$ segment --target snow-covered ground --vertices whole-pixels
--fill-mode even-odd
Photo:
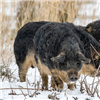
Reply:
[[[5,99],[9,100],[8,99],[12,100],[19,99],[44,99],[42,100],[46,99],[50,99],[48,97],[48,95],[55,95],[56,93],[56,97],[60,99],[60,100],[62,99],[71,100],[75,100],[74,98],[79,98],[77,99],[76,100],[86,100],[87,97],[88,99],[89,100],[100,100],[100,98],[97,97],[96,92],[94,96],[94,97],[89,96],[86,92],[82,93],[80,91],[80,85],[79,81],[83,78],[84,78],[84,75],[81,75],[81,77],[77,83],[77,87],[73,90],[71,90],[67,89],[67,86],[64,82],[64,88],[62,92],[52,91],[33,90],[36,89],[38,86],[40,90],[41,88],[41,84],[42,84],[40,75],[37,68],[29,68],[27,75],[27,81],[25,82],[19,82],[18,70],[18,66],[14,63],[12,63],[7,70],[8,70],[12,77],[8,79],[7,77],[2,77],[2,79],[0,81],[0,99]],[[87,84],[89,84],[93,83],[93,81],[94,77],[91,77],[87,76],[86,78]],[[48,75],[49,79],[48,78],[49,82],[48,84],[49,90],[52,90],[50,86],[51,82],[50,83],[51,77],[49,76]],[[100,77],[96,77],[94,81],[95,82],[99,80],[100,82]],[[99,92],[99,96],[100,94],[100,83],[98,86]]]

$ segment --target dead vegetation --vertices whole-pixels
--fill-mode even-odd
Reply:
[[[99,95],[100,91],[99,90],[100,78],[95,76],[97,75],[99,70],[100,70],[100,66],[99,66],[95,74],[91,83],[90,85],[88,81],[87,80],[87,76],[89,75],[84,75],[84,79],[82,76],[81,78],[80,85],[80,89],[81,93],[84,93],[85,92],[92,97],[95,97],[95,94],[98,95],[96,96],[100,98],[100,93]],[[95,51],[98,55],[100,58],[100,55],[93,46],[91,43],[91,49],[92,47],[94,51],[95,49]],[[92,52],[92,48],[91,51],[91,57],[93,58]],[[95,81],[96,77],[98,80],[99,81]],[[92,58],[92,60],[93,60],[93,59]],[[94,64],[94,66],[95,66],[95,65]]]
[[[80,89],[81,93],[84,93],[85,92],[92,97],[95,97],[95,93],[97,96],[98,97],[100,98],[100,96],[99,91],[100,93],[99,89],[100,79],[98,77],[98,81],[94,82],[95,78],[94,76],[92,84],[90,84],[88,83],[86,78],[87,76],[85,74],[83,79],[81,79],[80,84]],[[84,85],[84,86],[83,87],[83,85]]]

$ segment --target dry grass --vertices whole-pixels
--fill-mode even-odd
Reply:
[[[33,1],[35,2],[31,1],[25,1],[27,2],[22,3],[24,2],[18,2],[18,5],[20,5],[18,8],[17,16],[18,26],[19,28],[25,24],[26,23],[30,21],[50,21],[63,22],[70,21],[68,22],[73,22],[73,21],[77,15],[77,13],[79,9],[83,3],[82,1],[80,6],[78,1],[51,1],[53,2],[49,1],[43,1],[39,2]],[[23,11],[22,9],[23,7]]]

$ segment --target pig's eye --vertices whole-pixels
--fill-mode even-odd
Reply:
[[[77,62],[77,69],[80,70],[82,66],[82,62]]]
[[[77,62],[77,66],[80,67],[81,63],[82,62]]]

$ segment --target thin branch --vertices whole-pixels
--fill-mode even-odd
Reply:
[[[91,46],[98,55],[100,58],[100,55],[97,51],[92,44],[90,44]]]
[[[0,88],[0,90],[7,90],[12,89],[10,88]],[[27,88],[12,88],[13,89],[21,89],[25,90],[26,89],[27,91]],[[51,91],[53,90],[44,89],[39,89],[40,90],[44,91],[42,90],[47,91]],[[38,90],[38,89],[28,88],[28,90]]]

